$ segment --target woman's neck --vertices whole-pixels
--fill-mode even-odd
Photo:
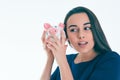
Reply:
[[[83,62],[89,61],[95,58],[98,54],[98,53],[94,51],[91,51],[87,53],[78,53],[78,54],[75,59],[74,62],[75,64]]]

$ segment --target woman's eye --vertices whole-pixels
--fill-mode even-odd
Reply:
[[[91,30],[91,27],[85,27],[84,30]]]
[[[70,32],[77,32],[79,30],[75,29],[70,29]]]

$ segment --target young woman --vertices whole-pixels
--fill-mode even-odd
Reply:
[[[47,55],[48,56],[46,65],[43,73],[41,77],[41,80],[120,80],[120,57],[117,52],[112,51],[108,43],[101,27],[97,18],[93,12],[88,9],[84,7],[76,7],[69,11],[65,18],[64,23],[65,26],[64,31],[61,31],[61,35],[62,35],[60,40],[54,35],[49,36],[46,40],[45,38],[45,34],[46,32],[44,30],[42,37],[42,41],[45,46],[45,48]],[[65,42],[67,39],[71,47],[72,47],[79,52],[75,54],[71,54],[66,56],[66,51],[67,45],[66,47]],[[56,59],[58,66],[53,74],[51,76],[51,71],[54,59]],[[53,39],[55,40],[51,40],[51,38]]]

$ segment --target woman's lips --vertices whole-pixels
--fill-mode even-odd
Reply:
[[[84,47],[89,43],[85,41],[82,41],[77,44],[81,47]]]

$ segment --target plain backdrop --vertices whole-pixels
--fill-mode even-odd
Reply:
[[[77,6],[83,6],[87,7],[93,11],[95,13],[99,20],[109,43],[112,49],[120,54],[120,30],[120,8],[119,10],[120,4],[119,6],[120,2],[119,0],[0,0],[0,80],[39,80],[45,64],[46,59],[46,55],[42,45],[41,39],[41,35],[44,29],[43,28],[43,24],[46,22],[56,25],[60,22],[63,22],[65,16],[68,11],[73,8]],[[70,54],[74,52],[70,47],[69,48],[68,46],[67,53]],[[53,69],[54,70],[57,65],[58,64],[54,64]]]

